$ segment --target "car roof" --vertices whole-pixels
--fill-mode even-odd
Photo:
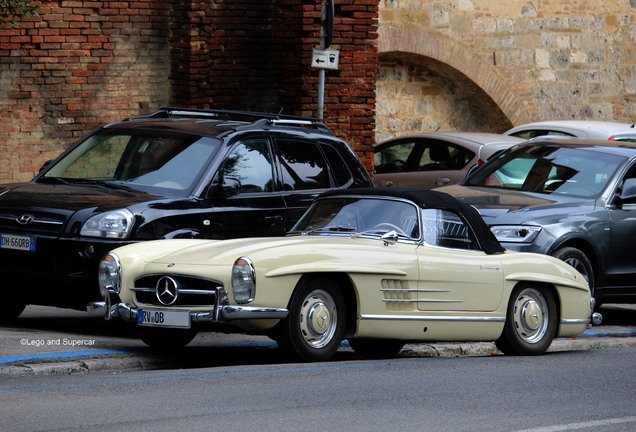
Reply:
[[[132,117],[103,126],[108,129],[141,129],[167,130],[178,132],[217,137],[240,130],[266,130],[271,129],[318,134],[333,137],[333,132],[318,118],[245,111],[240,111],[163,107],[158,111],[149,115]]]
[[[488,254],[499,253],[505,250],[500,244],[486,224],[479,213],[474,207],[463,202],[446,193],[430,190],[426,190],[410,188],[361,188],[345,190],[341,189],[329,190],[320,195],[320,198],[343,196],[368,197],[380,197],[405,199],[410,201],[422,208],[432,208],[449,210],[464,216],[475,232],[478,241],[483,250]]]
[[[424,132],[402,135],[391,138],[378,143],[373,147],[378,147],[393,142],[417,138],[426,139],[437,139],[460,144],[465,144],[477,148],[483,145],[495,144],[514,144],[527,141],[521,138],[488,132],[479,132],[457,131],[455,132]]]
[[[506,135],[526,130],[551,128],[556,130],[560,129],[568,131],[577,130],[588,132],[594,132],[605,133],[609,136],[624,133],[631,133],[636,135],[636,129],[633,123],[625,123],[609,121],[579,120],[557,120],[553,121],[544,121],[528,123],[514,127],[503,133]]]
[[[534,140],[521,145],[524,146],[549,145],[557,145],[560,147],[569,147],[589,150],[592,151],[601,151],[607,153],[613,153],[628,156],[632,156],[636,155],[636,142],[620,141],[596,140],[592,140],[572,138],[557,138],[547,137]]]

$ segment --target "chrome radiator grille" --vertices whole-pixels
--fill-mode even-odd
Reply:
[[[146,305],[161,306],[189,307],[214,306],[216,299],[217,288],[222,288],[223,286],[220,282],[206,279],[180,275],[149,275],[136,280],[133,290],[137,303]]]

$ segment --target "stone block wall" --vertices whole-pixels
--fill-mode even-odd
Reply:
[[[380,0],[379,52],[381,77],[378,87],[379,112],[376,119],[380,138],[439,127],[443,130],[481,130],[485,127],[500,133],[511,126],[530,121],[561,119],[589,119],[634,122],[636,118],[636,2],[628,0],[564,0],[556,1],[542,0],[530,2],[523,0],[491,1],[461,0]],[[421,91],[418,102],[423,108],[434,106],[439,109],[404,116],[393,114],[401,104],[408,104],[406,111],[416,111],[413,102],[402,96],[407,92]],[[417,70],[428,70],[428,76],[422,76]],[[400,76],[392,73],[396,70],[405,71]]]

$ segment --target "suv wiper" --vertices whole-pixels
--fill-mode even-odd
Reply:
[[[52,183],[68,185],[72,183],[67,180],[68,179],[57,177],[45,177],[38,178],[38,182],[48,183]]]
[[[93,185],[108,189],[123,190],[129,191],[133,189],[120,183],[116,183],[108,181],[103,180],[85,179],[76,179],[75,184],[89,185]]]

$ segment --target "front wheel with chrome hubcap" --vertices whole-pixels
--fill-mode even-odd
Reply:
[[[330,359],[338,348],[343,337],[345,324],[344,307],[344,298],[337,285],[333,280],[325,277],[314,277],[301,282],[292,295],[289,305],[289,316],[279,324],[278,344],[286,353],[297,359],[304,361],[322,361]]]
[[[542,285],[532,286],[525,284],[519,284],[512,292],[508,307],[506,320],[502,334],[496,342],[497,348],[505,354],[512,355],[535,355],[544,353],[549,347],[555,336],[557,329],[557,308],[553,292],[548,288]]]

